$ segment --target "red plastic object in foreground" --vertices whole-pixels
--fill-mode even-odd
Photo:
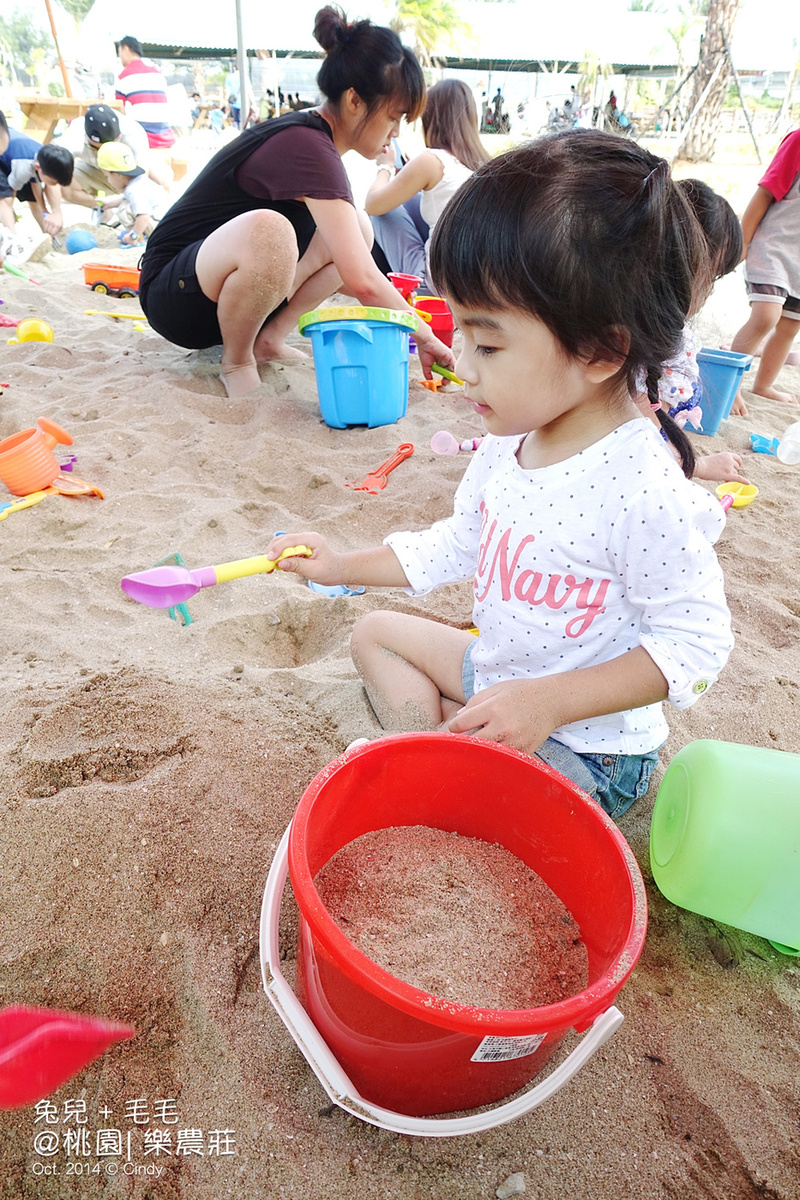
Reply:
[[[7,1110],[32,1105],[52,1092],[117,1042],[135,1036],[136,1030],[128,1025],[79,1014],[24,1006],[14,1006],[0,1010],[0,1109]]]
[[[572,1027],[581,1032],[607,1011],[637,962],[644,943],[647,913],[644,885],[635,858],[621,833],[600,807],[570,781],[542,762],[491,742],[465,736],[428,733],[379,738],[331,763],[307,787],[292,821],[288,851],[289,875],[300,912],[296,992],[317,1030],[361,1096],[396,1112],[418,1117],[478,1107],[507,1096],[536,1076]],[[327,911],[313,882],[318,871],[341,847],[367,831],[416,823],[500,843],[538,873],[563,901],[578,922],[589,958],[589,982],[583,991],[553,1005],[521,1010],[478,1009],[436,998],[392,976],[356,948]]]

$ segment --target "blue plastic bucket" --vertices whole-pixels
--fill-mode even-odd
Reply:
[[[319,309],[302,315],[299,322],[300,333],[311,337],[321,415],[328,426],[339,428],[355,425],[381,426],[394,423],[406,414],[408,399],[409,334],[417,325],[413,314],[397,310],[354,306],[339,306]]]
[[[698,352],[698,360],[700,379],[703,388],[702,407],[702,423],[697,432],[709,436],[716,435],[722,420],[729,416],[741,378],[752,362],[752,356],[731,351],[704,348]]]

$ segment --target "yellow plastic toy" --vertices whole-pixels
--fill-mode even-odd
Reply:
[[[8,340],[9,346],[24,342],[37,341],[54,343],[54,331],[46,321],[34,318],[22,320],[17,327],[16,336]]]

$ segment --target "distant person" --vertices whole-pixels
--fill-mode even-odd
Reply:
[[[254,125],[220,150],[170,209],[149,240],[142,263],[140,301],[152,328],[172,343],[192,349],[222,345],[221,381],[230,397],[246,396],[261,385],[257,363],[304,356],[285,340],[296,329],[298,318],[340,289],[367,306],[414,312],[375,264],[370,253],[373,237],[368,217],[356,208],[342,157],[350,149],[373,161],[392,141],[404,116],[415,119],[424,106],[425,83],[421,65],[393,31],[364,20],[347,23],[340,10],[328,5],[316,14],[314,36],[325,52],[317,83],[324,98],[319,106]],[[421,367],[429,379],[432,363],[454,366],[452,354],[420,319],[415,331]]]
[[[800,129],[785,136],[742,217],[747,294],[751,309],[750,318],[733,339],[731,349],[737,353],[756,354],[765,338],[758,369],[751,391],[758,396],[785,403],[797,403],[794,395],[774,387],[779,372],[785,364],[800,326]],[[739,388],[732,409],[734,415],[749,416]]]
[[[617,99],[615,93],[612,91],[604,108],[604,114],[607,124],[613,129],[617,127],[619,115],[617,105]]]
[[[115,82],[116,98],[124,102],[126,113],[134,118],[144,129],[151,149],[168,149],[174,145],[176,138],[168,119],[169,112],[166,80],[154,63],[143,58],[143,48],[135,37],[126,36],[116,43],[116,50],[123,67]]]
[[[140,124],[131,117],[118,113],[107,105],[97,104],[89,107],[84,115],[72,121],[63,135],[57,139],[58,143],[71,151],[74,158],[74,170],[72,183],[62,191],[64,201],[95,209],[100,193],[108,196],[110,187],[104,172],[97,165],[97,152],[105,142],[119,141],[131,150],[139,166],[143,167],[151,179],[165,187],[171,181],[156,159],[151,158],[146,133]]]
[[[240,129],[247,124],[249,115],[252,95],[249,81],[245,81],[245,104],[244,123],[242,119],[241,105],[240,74],[237,66],[226,76],[225,89],[231,120],[236,129]]]
[[[439,82],[429,90],[421,120],[426,149],[395,171],[394,152],[390,147],[376,158],[378,168],[377,175],[366,196],[365,207],[372,220],[377,240],[393,272],[420,276],[425,290],[429,291],[427,247],[437,221],[452,196],[477,168],[490,157],[480,140],[474,98],[468,86],[460,80],[450,79]],[[413,216],[402,207],[419,195],[419,214],[428,233],[423,238]]]
[[[128,147],[119,142],[108,142],[101,146],[98,155],[98,167],[104,171],[111,187],[117,194],[105,207],[114,207],[126,232],[120,239],[123,244],[131,245],[145,240],[153,231],[170,206],[170,195],[165,189],[148,178],[142,167],[137,164],[134,156]]]

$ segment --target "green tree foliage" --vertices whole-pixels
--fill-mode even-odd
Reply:
[[[434,50],[455,45],[459,35],[464,36],[470,34],[470,28],[459,16],[457,4],[449,0],[396,0],[395,14],[388,24],[399,33],[406,33],[413,37],[415,51],[423,63],[430,66]]]
[[[35,51],[43,52],[52,48],[52,42],[50,36],[34,22],[30,15],[15,9],[10,16],[0,16],[0,75],[7,79],[15,79],[15,67],[31,73]]]
[[[93,6],[95,0],[58,0],[60,5],[73,19],[78,30],[81,24]]]

